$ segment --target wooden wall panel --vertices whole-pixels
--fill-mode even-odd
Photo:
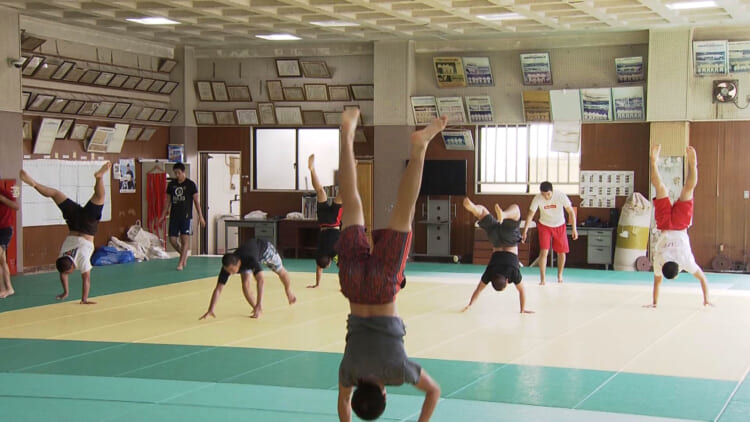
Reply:
[[[718,251],[718,227],[723,224],[724,219],[719,206],[717,193],[718,173],[718,164],[725,154],[724,147],[724,124],[717,122],[697,122],[690,125],[690,143],[696,150],[698,161],[698,181],[694,195],[694,213],[693,224],[689,231],[692,249],[698,264],[705,269],[710,269],[711,261]]]
[[[24,271],[31,271],[52,268],[59,252],[59,248],[68,232],[67,226],[62,225],[52,226],[24,227],[23,234]],[[119,188],[116,180],[112,180],[112,220],[108,222],[101,222],[94,242],[97,247],[105,245],[111,236],[122,237],[130,226],[141,218],[141,193],[145,186],[145,181],[136,179],[136,193],[119,193]],[[140,176],[140,165],[137,158],[157,158],[166,159],[169,140],[169,127],[158,127],[150,141],[126,141],[120,154],[96,154],[96,159],[103,158],[113,162],[121,158],[136,158],[135,174]],[[63,155],[69,155],[71,159],[74,152],[79,158],[83,155],[91,156],[85,152],[83,141],[57,140],[54,144],[51,157],[55,157],[56,152],[61,160]],[[41,155],[32,155],[32,140],[24,140],[24,155],[31,155],[34,160],[44,157]],[[23,120],[32,120],[35,128],[40,124],[41,117],[27,117]],[[102,123],[77,118],[76,123],[87,123],[94,126]],[[92,174],[92,185],[94,180]]]

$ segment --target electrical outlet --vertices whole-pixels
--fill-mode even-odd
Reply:
[[[743,192],[743,198],[746,199],[750,199],[750,191],[747,191],[747,190]]]

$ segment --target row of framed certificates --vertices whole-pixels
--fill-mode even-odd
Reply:
[[[83,122],[77,122],[73,119],[62,119],[56,134],[55,139],[64,139],[80,141],[90,139],[95,130],[95,127]],[[149,141],[156,132],[158,127],[146,127],[130,126],[125,137],[125,141]],[[23,120],[23,139],[32,139],[32,122],[28,120]]]
[[[23,63],[21,72],[23,77],[29,77],[33,78],[119,89],[133,90],[152,93],[169,95],[178,87],[178,82],[157,78],[140,76],[82,67],[76,62],[65,59],[49,58],[43,56],[22,56]],[[161,65],[165,69],[172,69],[177,63],[168,59],[169,66]]]
[[[271,103],[259,103],[257,109],[240,109],[224,111],[194,111],[195,118],[197,125],[272,125],[338,126],[341,122],[341,111],[304,110],[299,106],[277,106]],[[346,105],[344,109],[360,107],[356,105]],[[360,113],[360,125],[363,123]]]
[[[374,100],[374,84],[329,85],[324,83],[311,83],[300,86],[283,86],[281,80],[267,80],[265,84],[267,95],[269,101],[288,101],[292,102],[315,101],[337,101]],[[203,102],[253,102],[249,87],[242,85],[228,85],[222,81],[196,81],[196,92],[199,100]]]
[[[22,94],[22,109],[37,112],[57,113],[84,116],[157,122],[170,123],[176,116],[179,111],[163,108],[134,105],[128,102],[98,101],[87,101],[63,98],[48,94],[40,93],[35,94],[25,90]]]

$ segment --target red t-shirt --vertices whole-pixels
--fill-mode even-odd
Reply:
[[[12,227],[12,222],[13,214],[17,211],[1,203],[0,204],[0,228]],[[13,196],[11,191],[4,188],[5,187],[0,187],[0,194],[13,201],[15,200]]]

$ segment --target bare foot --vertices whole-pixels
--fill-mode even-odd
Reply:
[[[661,144],[657,144],[657,145],[652,146],[650,156],[650,157],[653,163],[654,162],[658,161],[660,154],[661,148]]]
[[[478,213],[478,210],[474,203],[467,197],[465,197],[463,201],[463,205],[465,209],[475,215]]]
[[[108,172],[112,165],[110,161],[106,161],[99,170],[98,170],[94,173],[95,178],[99,178],[103,176],[106,172]]]
[[[690,146],[689,145],[686,149],[687,159],[688,164],[691,168],[695,168],[697,165],[697,155],[694,147]]]
[[[558,278],[558,283],[563,283],[563,279],[562,278]]]
[[[10,289],[5,291],[5,296],[2,296],[5,298],[14,295],[15,293],[14,289]]]
[[[68,292],[64,292],[56,296],[56,299],[59,300],[63,300],[68,297]]]
[[[36,183],[34,179],[24,170],[20,170],[19,174],[19,178],[24,182],[32,187],[36,187]]]
[[[255,319],[259,318],[262,314],[263,313],[262,308],[256,307],[254,310],[253,315],[252,313],[251,318]]]
[[[0,291],[0,299],[2,299],[8,296],[8,293],[6,291],[2,291],[1,293]]]
[[[542,286],[546,284],[545,281],[540,281],[539,285],[543,285]]]
[[[97,303],[97,302],[89,300],[82,300],[81,299],[80,304],[92,305]]]
[[[423,149],[426,149],[430,141],[440,132],[446,127],[448,120],[447,116],[444,115],[435,119],[427,126],[419,131],[415,131],[411,136],[411,140],[412,146]]]
[[[502,210],[500,206],[496,203],[494,206],[495,212],[497,217],[495,218],[499,221],[497,222],[502,222],[503,220],[504,219]]]
[[[308,157],[308,168],[311,172],[314,168],[314,164],[315,156],[316,155],[312,154]]]
[[[312,285],[308,285],[305,287],[310,288],[315,288],[319,287],[319,284],[314,284]]]
[[[179,264],[176,268],[177,271],[183,271],[184,267],[182,264]]]
[[[344,138],[345,139],[353,143],[354,136],[358,121],[360,112],[359,109],[351,108],[343,111],[341,119],[342,119],[341,127],[343,132]]]
[[[287,294],[289,304],[292,305],[295,303],[296,303],[296,296],[290,291],[288,291]]]

